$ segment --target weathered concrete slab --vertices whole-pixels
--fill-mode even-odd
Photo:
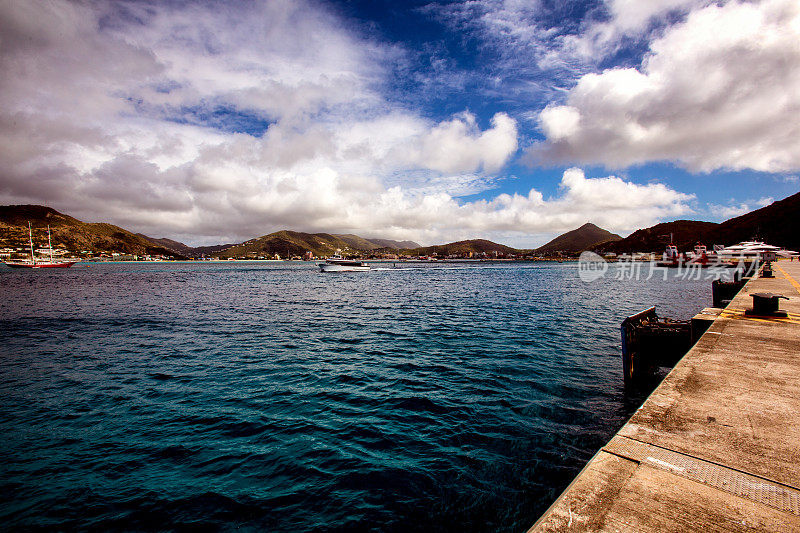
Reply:
[[[572,483],[565,493],[570,495],[568,500],[562,501],[563,505],[554,505],[542,521],[538,523],[535,530],[545,532],[576,531],[600,531],[604,529],[607,516],[618,496],[632,476],[639,464],[601,450],[588,464],[578,477]]]
[[[614,438],[595,457],[531,531],[800,531],[800,263],[782,261],[775,267],[775,278],[751,280]],[[743,311],[752,307],[751,293],[770,292],[790,297],[781,301],[781,309],[790,313],[786,319],[747,317]]]

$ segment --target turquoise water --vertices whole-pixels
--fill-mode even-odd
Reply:
[[[0,521],[6,529],[175,530],[179,529],[305,531],[525,531],[643,400],[623,394],[618,329],[622,318],[655,303],[661,315],[685,319],[711,302],[709,280],[614,279],[624,272],[614,265],[604,278],[589,284],[579,280],[576,264],[493,264],[373,270],[367,273],[322,274],[310,263],[233,263],[93,264],[56,272],[0,269],[0,467]]]

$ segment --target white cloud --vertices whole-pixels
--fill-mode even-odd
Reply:
[[[548,139],[557,140],[568,138],[576,134],[578,131],[580,123],[580,113],[578,109],[570,106],[551,106],[544,109],[540,114],[542,127]]]
[[[765,207],[771,204],[775,201],[773,197],[763,197],[756,201],[756,205],[760,207]]]
[[[492,128],[479,132],[473,115],[465,112],[463,115],[442,123],[412,141],[412,146],[401,148],[405,153],[408,162],[417,166],[451,174],[482,169],[488,172],[495,172],[504,166],[510,155],[517,151],[517,133],[516,122],[504,113],[497,113],[492,120]]]
[[[385,62],[395,51],[352,35],[336,18],[316,4],[280,0],[230,5],[43,2],[0,2],[0,69],[0,200],[8,202],[48,202],[91,220],[107,219],[141,228],[168,228],[210,236],[226,232],[241,236],[284,225],[322,228],[349,224],[347,210],[367,209],[372,197],[398,185],[404,195],[428,190],[453,196],[481,192],[497,183],[493,176],[517,150],[516,121],[500,112],[483,131],[472,114],[464,113],[439,123],[391,107],[380,94]],[[213,122],[240,118],[257,130],[238,134]],[[406,172],[416,173],[417,181],[407,184],[396,178]]]
[[[771,204],[775,201],[773,197],[762,197],[758,199],[750,199],[738,203],[731,198],[727,205],[711,203],[708,204],[708,211],[713,218],[720,220],[728,220],[726,219],[737,217],[759,208],[765,207]]]
[[[695,197],[674,191],[662,184],[639,185],[614,176],[602,178],[586,178],[582,170],[573,168],[563,172],[559,196],[547,199],[534,188],[527,195],[513,194],[502,194],[493,199],[468,202],[460,202],[445,193],[419,195],[404,193],[399,187],[390,189],[381,194],[372,209],[349,212],[357,226],[365,214],[379,226],[397,231],[396,236],[405,236],[408,228],[428,228],[420,239],[431,241],[447,236],[454,238],[473,237],[477,234],[503,234],[512,239],[519,239],[522,235],[564,231],[575,228],[590,220],[608,229],[625,233],[641,227],[646,227],[667,216],[676,216],[692,212],[689,203]]]
[[[595,70],[603,60],[624,49],[626,54],[638,49],[638,45],[651,39],[673,20],[684,16],[693,9],[712,4],[723,4],[729,0],[607,0],[576,6],[574,2],[550,2],[518,0],[470,0],[469,2],[431,3],[421,9],[431,14],[460,34],[479,40],[488,58],[478,74],[481,78],[471,80],[489,94],[499,94],[536,102],[547,101],[558,97],[558,92],[572,86],[576,77]],[[451,68],[446,72],[431,73],[439,82],[454,77]],[[458,79],[470,78],[472,74],[459,72]],[[575,16],[583,11],[581,20]]]
[[[724,4],[727,0],[605,0],[605,7],[608,13],[607,21],[589,23],[581,33],[565,35],[561,40],[561,46],[550,51],[551,57],[558,58],[573,56],[589,62],[595,62],[619,50],[626,38],[646,38],[660,30],[659,26],[664,24],[667,16],[684,15],[693,9],[711,4]]]
[[[528,155],[531,161],[562,161],[603,164],[609,167],[621,167],[659,160],[677,162],[695,171],[711,171],[717,169],[750,169],[772,172],[800,169],[800,4],[792,0],[764,0],[751,3],[732,2],[721,6],[713,5],[691,12],[685,21],[668,28],[660,38],[654,40],[640,69],[616,68],[582,76],[575,87],[569,91],[565,106],[550,106],[540,114],[542,130],[548,135],[547,142],[534,146]],[[564,131],[562,118],[565,114],[580,126]],[[631,21],[642,18],[634,14]]]
[[[727,205],[716,204],[712,203],[708,204],[708,208],[713,218],[720,220],[725,220],[743,215],[751,210],[750,204],[742,202],[744,203],[737,204],[731,203]]]
[[[433,69],[425,74],[432,79],[427,83],[434,88],[447,87],[448,80],[455,79],[463,86],[475,86],[486,98],[502,98],[509,107],[518,108],[520,116],[519,102],[545,102],[555,97],[574,77],[576,72],[586,72],[586,58],[570,51],[560,53],[556,51],[563,47],[564,33],[573,31],[575,13],[581,9],[564,2],[547,2],[524,0],[471,0],[467,2],[440,3],[431,2],[419,9],[446,25],[450,30],[467,39],[479,42],[477,54],[481,61],[471,70],[461,72],[457,61],[450,62],[447,69]]]
[[[653,18],[661,16],[671,12],[681,11],[696,6],[710,3],[709,0],[650,0],[646,1],[636,0],[609,0],[607,3],[612,16],[611,23],[622,31],[641,31]]]
[[[110,221],[144,233],[186,238],[191,244],[241,240],[286,227],[300,230],[355,232],[432,242],[459,238],[501,235],[517,243],[527,235],[571,230],[590,220],[619,233],[651,224],[664,217],[687,213],[692,197],[660,184],[636,184],[617,177],[587,178],[578,168],[565,172],[557,195],[547,199],[540,191],[469,201],[461,197],[488,191],[501,180],[496,174],[517,151],[517,122],[501,111],[484,127],[467,111],[437,123],[391,105],[381,96],[384,60],[395,52],[353,35],[333,16],[306,2],[274,1],[243,5],[183,6],[139,3],[0,2],[0,67],[6,75],[0,78],[0,201],[7,203],[46,203],[87,221]],[[553,133],[570,139],[582,126],[573,112],[555,111]],[[219,127],[215,120],[243,121],[256,129]]]

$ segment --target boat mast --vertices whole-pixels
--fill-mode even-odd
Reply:
[[[50,262],[53,263],[53,253],[51,241],[50,231],[50,227],[48,224],[48,243],[50,259]]]
[[[32,264],[36,265],[35,264],[35,259],[33,246],[32,239],[32,231],[31,224],[29,221],[29,239],[31,255]]]

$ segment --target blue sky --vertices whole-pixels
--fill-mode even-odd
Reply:
[[[517,246],[534,246],[589,221],[623,234],[663,221],[681,218],[720,221],[798,192],[800,182],[800,7],[795,1],[653,0],[423,2],[280,0],[246,2],[42,1],[0,4],[0,65],[6,73],[0,84],[0,203],[43,203],[88,221],[109,221],[156,237],[165,236],[193,244],[239,241],[280,229],[353,233],[431,243],[481,237]]]
[[[375,38],[407,48],[416,60],[412,74],[425,80],[417,83],[398,81],[397,100],[411,106],[420,106],[429,116],[442,119],[465,108],[476,114],[481,125],[485,127],[496,112],[505,112],[518,116],[554,103],[563,102],[563,90],[569,89],[581,75],[621,67],[638,68],[649,49],[649,39],[677,23],[684,22],[690,10],[683,8],[668,10],[648,21],[646,31],[622,39],[608,55],[589,58],[582,62],[549,69],[539,68],[527,54],[516,55],[525,46],[509,46],[509,42],[487,32],[480,24],[480,18],[502,2],[443,2],[436,5],[426,1],[404,3],[400,8],[397,2],[345,1],[333,3],[335,9]],[[713,172],[690,172],[680,165],[669,161],[658,161],[614,170],[637,182],[662,181],[697,196],[694,211],[685,218],[719,221],[726,219],[728,214],[709,208],[708,204],[738,207],[769,197],[780,199],[800,190],[793,171],[773,173],[744,169],[737,171],[718,169]],[[592,23],[607,23],[612,17],[607,4],[601,1],[549,2],[528,2],[530,21],[556,36],[579,35]],[[546,194],[557,195],[561,174],[569,165],[538,167],[513,161],[505,168],[505,174],[517,178],[499,182],[496,189],[474,195],[486,199],[499,191],[509,193],[518,192],[526,187],[536,187]],[[442,76],[431,64],[438,60],[450,66],[444,76],[460,71],[469,79],[463,86],[449,87],[441,82],[435,91],[426,91],[425,83]],[[544,135],[534,122],[519,120],[522,144],[544,140]],[[602,166],[583,167],[591,175],[602,176],[608,170]],[[523,85],[536,85],[536,90],[524,90]],[[699,8],[710,3],[696,2]],[[399,79],[409,72],[398,72]]]

